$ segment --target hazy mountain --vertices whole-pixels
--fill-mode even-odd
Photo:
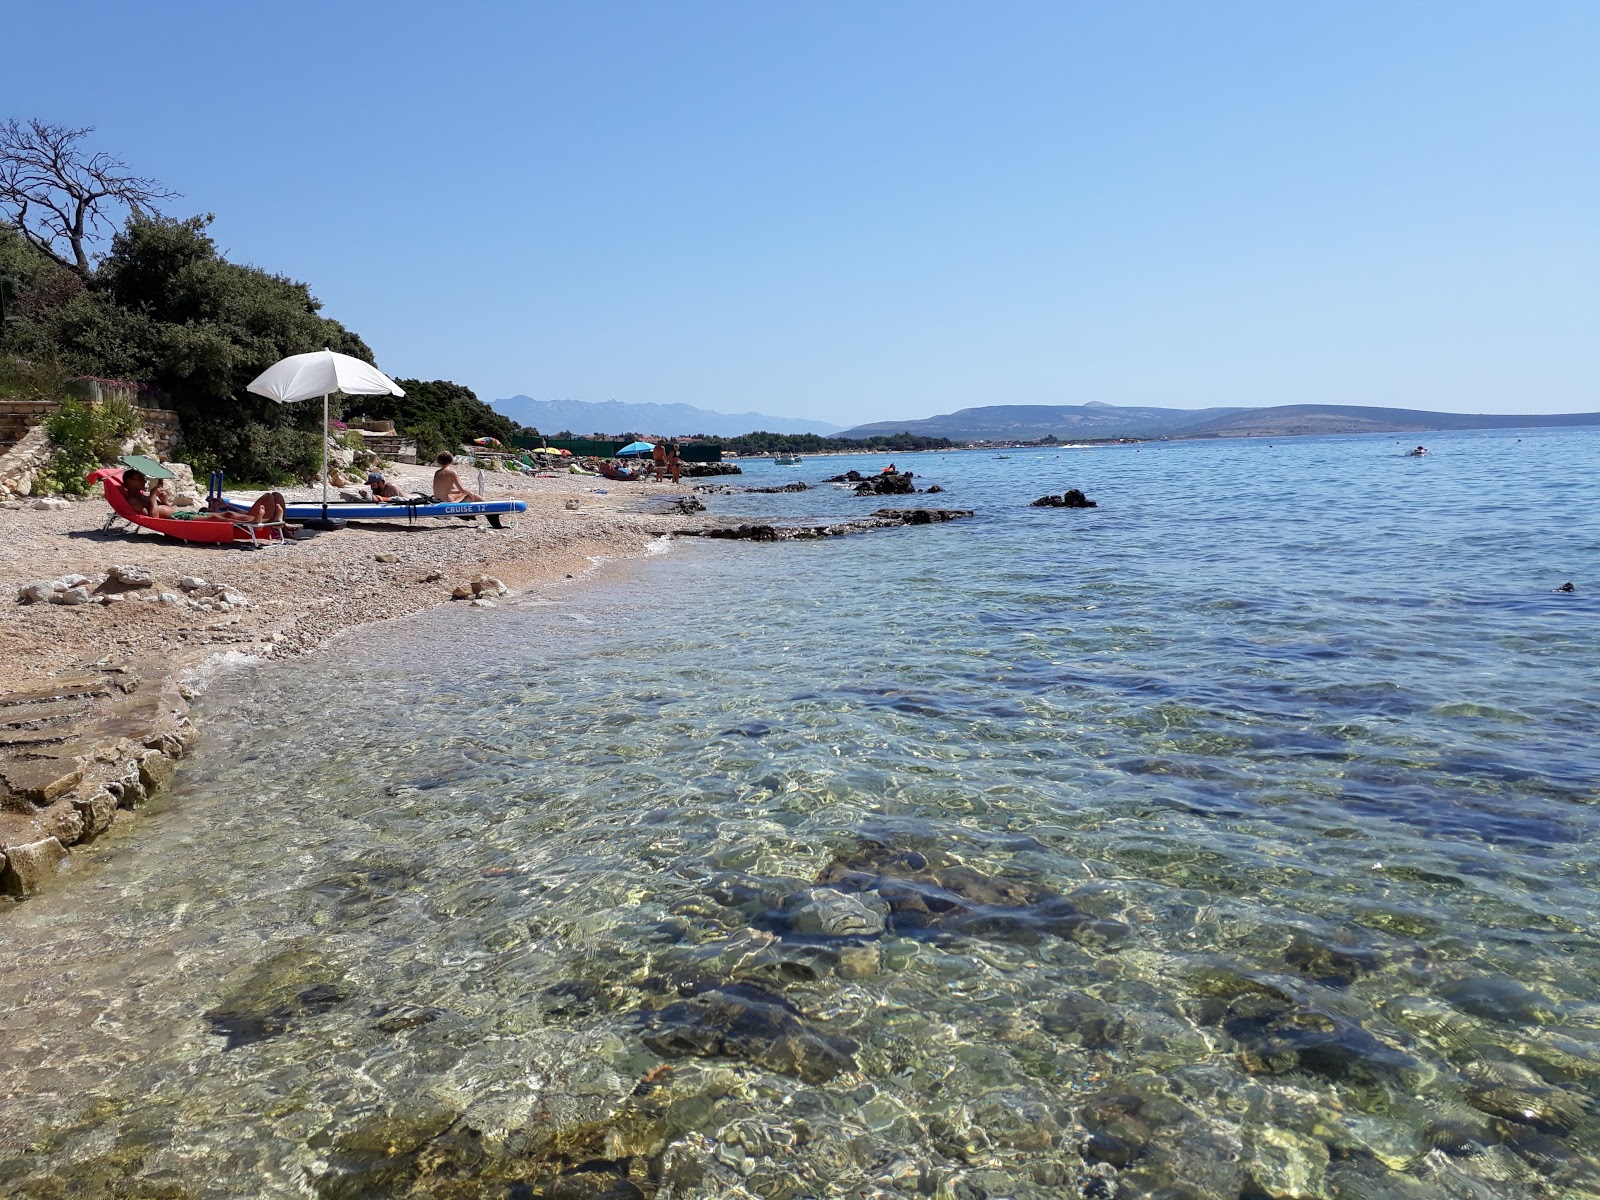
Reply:
[[[775,417],[753,412],[726,414],[682,404],[628,403],[612,401],[598,403],[566,400],[536,400],[523,394],[491,402],[494,409],[524,425],[531,426],[548,435],[565,429],[581,436],[596,432],[611,434],[630,432],[667,436],[702,434],[733,436],[752,432],[833,434],[843,427],[825,422],[796,418]]]
[[[1066,440],[1123,437],[1224,437],[1373,432],[1420,432],[1455,429],[1600,425],[1600,413],[1541,415],[1471,415],[1403,409],[1337,405],[1295,405],[1260,408],[1215,408],[1195,410],[1116,406],[1094,402],[1082,405],[1018,405],[977,407],[919,420],[878,422],[851,428],[838,436],[855,437],[909,433],[963,440],[1008,441],[1035,440],[1050,435]]]

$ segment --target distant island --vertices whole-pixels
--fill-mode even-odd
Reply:
[[[1448,430],[1564,426],[1600,426],[1600,413],[1540,415],[1460,414],[1405,409],[1340,405],[1290,405],[1261,408],[1223,407],[1194,410],[1121,406],[1092,402],[1081,405],[1009,405],[974,407],[924,419],[876,422],[848,429],[836,436],[853,439],[899,434],[988,442],[1133,438],[1219,438],[1364,433],[1420,433]]]
[[[699,435],[734,436],[760,431],[779,434],[836,434],[844,427],[821,421],[771,416],[754,412],[726,414],[683,404],[629,403],[614,401],[537,400],[521,394],[492,402],[492,408],[521,425],[537,429],[548,434],[567,429],[580,436],[598,432],[612,434],[627,432],[670,437]]]

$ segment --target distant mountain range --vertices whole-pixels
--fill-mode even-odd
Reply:
[[[1063,440],[1128,437],[1233,437],[1380,432],[1420,433],[1440,430],[1550,426],[1600,426],[1600,413],[1541,415],[1472,415],[1392,408],[1334,405],[1294,405],[1259,408],[1212,408],[1196,410],[1116,406],[1092,401],[1082,405],[1011,405],[976,407],[919,420],[876,422],[851,428],[838,436],[852,438],[905,433],[945,437],[958,441],[1030,441],[1052,435]]]
[[[567,400],[536,400],[523,394],[491,402],[494,409],[525,426],[531,426],[548,435],[567,429],[582,437],[594,433],[616,434],[628,432],[662,436],[684,436],[698,434],[733,436],[759,431],[788,434],[810,433],[836,434],[844,427],[820,421],[770,416],[753,412],[726,414],[682,404],[628,403],[612,401],[598,403]]]

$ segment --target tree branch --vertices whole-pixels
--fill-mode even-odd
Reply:
[[[78,145],[94,129],[50,125],[35,119],[25,123],[13,119],[0,124],[0,213],[15,223],[33,245],[87,280],[93,268],[88,246],[91,236],[114,227],[109,208],[119,207],[133,213],[158,212],[157,203],[178,196],[151,178],[134,175],[125,162],[102,150],[86,157]]]

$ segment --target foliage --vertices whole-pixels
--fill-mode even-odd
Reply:
[[[68,375],[58,367],[49,363],[39,364],[11,356],[0,356],[0,399],[57,401],[64,395]]]
[[[752,454],[791,453],[822,453],[848,451],[900,451],[948,449],[954,445],[949,438],[915,435],[908,432],[896,435],[878,435],[866,438],[832,438],[814,434],[778,434],[759,431],[744,435],[720,438],[699,434],[697,440],[721,443],[725,452]]]
[[[341,405],[344,415],[394,421],[398,432],[416,441],[419,460],[426,460],[446,451],[454,452],[463,444],[484,436],[496,437],[507,444],[521,429],[515,422],[482,402],[470,388],[446,380],[397,379],[397,383],[406,392],[405,396],[354,396],[345,398]]]
[[[0,351],[68,372],[137,379],[164,392],[184,423],[185,443],[175,456],[199,470],[223,467],[233,476],[276,482],[315,476],[320,460],[320,405],[282,405],[247,393],[246,385],[279,358],[326,347],[372,362],[372,352],[358,336],[323,315],[306,285],[223,258],[208,232],[209,216],[179,220],[135,214],[115,237],[87,286],[21,238],[15,230],[0,223],[0,288],[9,283],[17,318],[0,329]]]
[[[44,427],[55,451],[50,461],[36,479],[40,491],[82,494],[87,491],[85,476],[97,467],[114,461],[120,453],[123,442],[142,428],[137,410],[125,401],[114,398],[92,407],[69,397],[44,419]]]

